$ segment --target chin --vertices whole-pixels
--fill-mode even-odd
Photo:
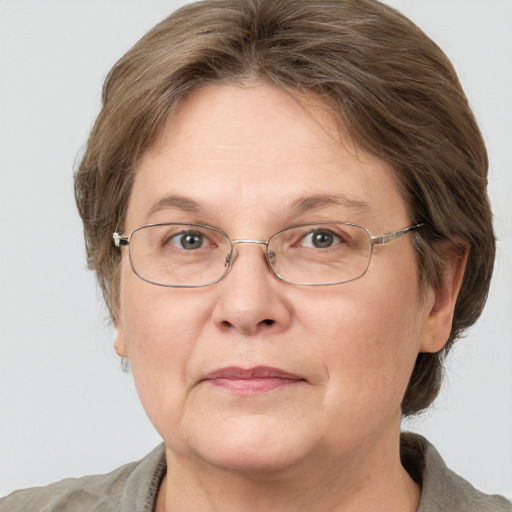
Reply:
[[[192,429],[187,443],[189,450],[202,460],[216,467],[229,471],[235,471],[241,473],[267,474],[292,467],[308,456],[314,448],[315,443],[304,429],[294,429],[274,419],[260,415],[241,418],[234,418],[217,423],[209,424],[208,428]]]

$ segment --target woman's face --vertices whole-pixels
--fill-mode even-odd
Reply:
[[[143,281],[131,270],[127,249],[123,249],[116,346],[119,353],[128,358],[143,405],[166,444],[169,455],[194,463],[239,470],[283,469],[306,463],[326,464],[330,457],[359,457],[397,437],[400,419],[400,404],[419,350],[428,348],[436,336],[432,310],[435,299],[430,291],[422,298],[410,234],[383,246],[376,246],[367,274],[358,280],[335,286],[306,287],[283,283],[268,269],[262,244],[239,244],[237,257],[227,277],[212,286],[190,289],[161,287]],[[138,168],[128,208],[124,234],[147,223],[187,222],[211,225],[225,231],[233,239],[267,240],[271,234],[288,225],[333,220],[361,224],[376,236],[411,225],[411,220],[388,165],[339,137],[328,114],[311,105],[307,112],[290,95],[267,84],[249,86],[221,85],[207,86],[182,102],[157,143],[146,154]]]

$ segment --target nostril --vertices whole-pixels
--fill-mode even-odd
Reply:
[[[255,334],[261,327],[266,326],[271,326],[275,324],[275,320],[269,319],[265,319],[260,322],[253,328],[250,326],[238,325],[235,321],[235,323],[225,320],[220,323],[220,328],[224,331],[228,331],[234,328],[235,329],[246,334]]]

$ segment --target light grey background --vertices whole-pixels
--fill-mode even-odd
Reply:
[[[183,2],[156,0],[89,0],[78,1],[0,0],[0,475],[0,496],[21,487],[45,484],[64,477],[109,471],[125,462],[139,458],[160,441],[138,402],[131,376],[123,373],[112,347],[113,335],[92,274],[86,271],[80,221],[75,210],[72,189],[72,168],[98,110],[101,84],[108,69],[146,30]],[[488,306],[478,326],[457,347],[449,363],[448,378],[439,400],[431,411],[406,427],[424,433],[435,443],[450,466],[484,491],[502,493],[512,497],[512,336],[509,326],[512,315],[512,26],[512,1],[506,0],[388,0],[401,9],[433,37],[454,61],[487,141],[491,160],[490,190],[496,216],[499,245],[497,267]]]

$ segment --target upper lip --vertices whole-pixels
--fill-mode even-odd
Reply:
[[[278,368],[266,366],[256,366],[248,369],[234,366],[230,366],[214,370],[206,374],[202,380],[211,380],[224,378],[227,379],[243,379],[245,380],[267,378],[280,378],[290,380],[305,380],[305,379],[297,375]]]

